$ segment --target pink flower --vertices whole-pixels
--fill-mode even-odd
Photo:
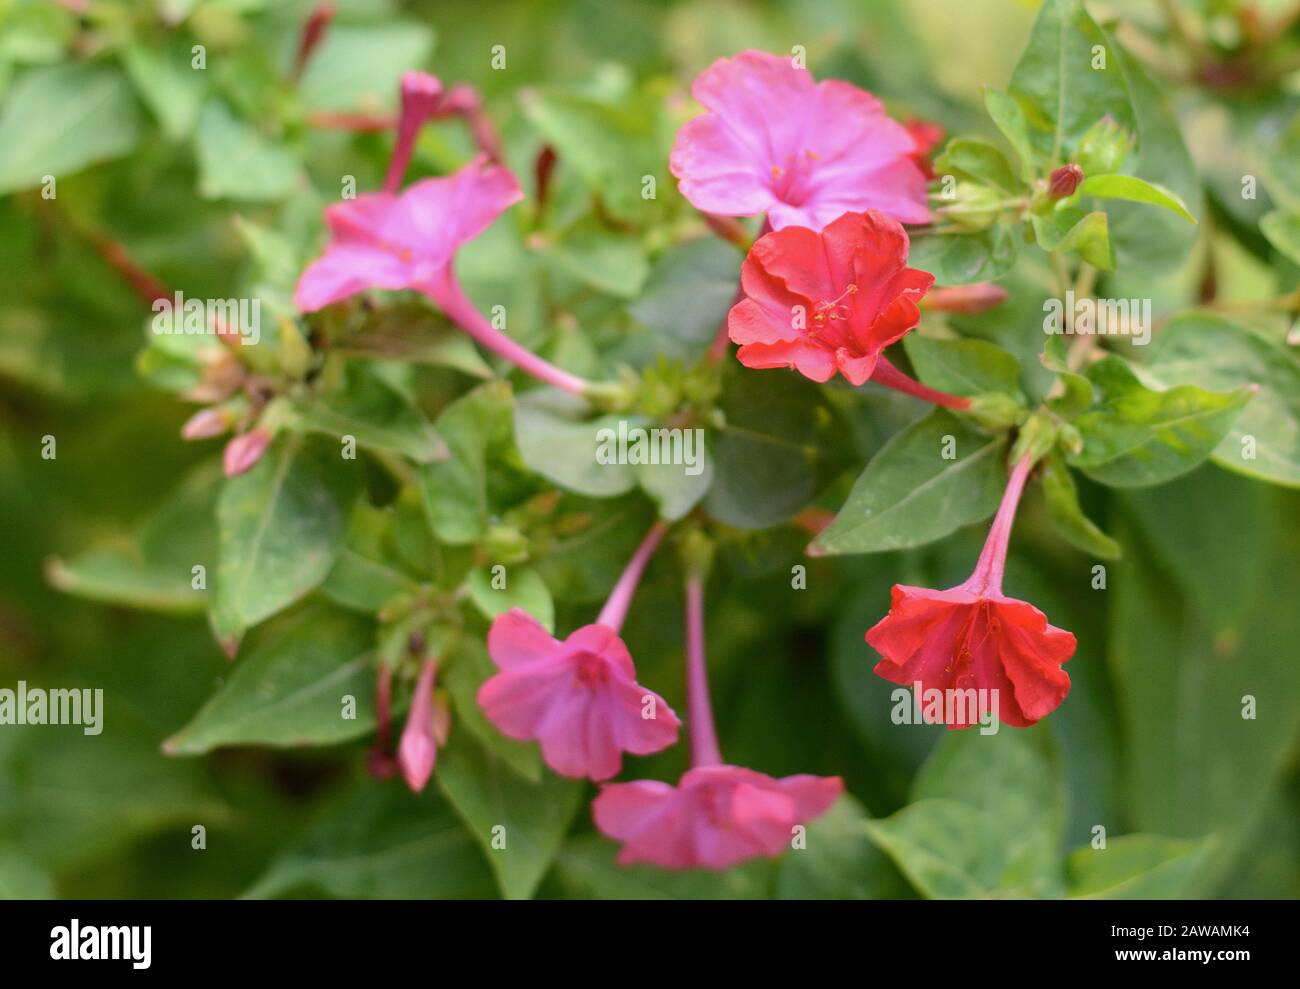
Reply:
[[[368,289],[414,289],[435,297],[446,280],[457,249],[483,232],[502,212],[522,199],[521,187],[509,170],[488,164],[482,155],[451,176],[419,181],[400,194],[370,193],[331,206],[324,212],[332,239],[323,256],[310,264],[300,278],[293,301],[301,311],[312,312]]]
[[[687,579],[685,616],[688,714],[693,767],[684,774],[676,787],[657,780],[605,785],[593,805],[593,817],[600,832],[624,843],[617,859],[621,864],[643,862],[667,868],[725,868],[753,857],[779,855],[790,843],[795,826],[805,824],[828,809],[844,788],[839,777],[793,776],[778,780],[756,771],[722,763],[709,697],[704,638],[703,576],[696,570]]]
[[[795,224],[819,230],[845,212],[878,209],[905,223],[928,223],[926,177],[913,159],[918,143],[903,125],[889,118],[874,95],[837,79],[815,83],[808,70],[796,67],[790,58],[751,50],[717,61],[696,78],[691,93],[709,111],[689,121],[679,130],[669,163],[683,195],[700,211],[731,216],[765,213],[774,230]]]
[[[539,741],[545,762],[560,775],[604,780],[616,775],[621,769],[623,752],[642,755],[658,751],[675,742],[681,721],[661,697],[637,683],[632,657],[614,629],[600,623],[580,627],[562,642],[551,637],[538,622],[522,610],[513,609],[494,620],[488,639],[489,654],[501,671],[481,686],[477,699],[489,720],[504,734],[514,739]]]
[[[408,714],[408,719],[398,744],[397,761],[405,780],[412,791],[419,794],[427,783],[435,765],[437,745],[446,741],[448,725],[448,715],[445,707],[437,702],[434,695],[434,684],[438,664],[433,660],[425,660],[418,678]]]
[[[616,861],[625,865],[639,862],[675,869],[699,868],[724,869],[752,857],[777,855],[790,846],[795,826],[805,824],[827,810],[844,789],[840,778],[799,775],[776,779],[756,771],[729,765],[708,765],[688,770],[675,788],[664,782],[644,780],[604,786],[592,806],[596,825],[605,835],[624,842]]]

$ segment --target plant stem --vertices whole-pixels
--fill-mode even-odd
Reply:
[[[613,629],[616,633],[620,632],[632,599],[646,567],[667,529],[667,523],[659,521],[652,525],[623,571],[595,622]]]
[[[688,721],[693,767],[718,765],[722,762],[709,694],[705,647],[703,592],[703,575],[694,571],[687,578],[685,593],[686,664]]]
[[[899,370],[883,355],[879,357],[871,379],[882,385],[940,406],[956,410],[965,410],[972,404],[970,399],[929,388]]]

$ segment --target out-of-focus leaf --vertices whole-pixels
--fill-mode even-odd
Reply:
[[[634,465],[639,486],[657,503],[662,518],[672,521],[682,518],[706,496],[713,482],[714,468],[701,434],[697,434],[698,441],[683,429],[682,440],[691,442],[693,464],[673,462],[656,464],[645,463]]]
[[[1006,225],[997,225],[987,230],[971,233],[924,234],[912,238],[908,261],[909,266],[934,274],[938,285],[960,285],[986,281],[995,281],[1011,269],[1017,256],[1019,232]]]
[[[1086,213],[1078,207],[1067,206],[1042,214],[1035,214],[1031,219],[1038,243],[1047,251],[1077,254],[1084,261],[1106,271],[1115,270],[1114,252],[1111,244],[1106,213],[1099,211]]]
[[[230,676],[188,724],[166,741],[164,750],[173,755],[198,755],[220,746],[257,744],[279,746],[328,745],[363,735],[374,729],[374,674],[369,655],[373,647],[373,624],[360,616],[321,603],[309,603],[256,630],[244,640]]]
[[[1180,899],[1193,895],[1198,882],[1202,880],[1206,860],[1218,843],[1212,836],[1198,840],[1181,840],[1136,833],[1108,839],[1105,848],[1079,848],[1070,853],[1066,862],[1070,897],[1084,899]]]
[[[28,70],[8,89],[0,115],[0,194],[38,186],[47,175],[62,179],[93,163],[127,154],[137,145],[140,133],[140,114],[126,80],[118,70],[104,64],[70,63]]]
[[[934,171],[938,174],[952,174],[960,178],[972,179],[995,187],[1011,195],[1024,189],[1024,184],[1018,180],[1002,152],[992,144],[977,138],[958,137],[949,142],[934,163]]]
[[[877,552],[921,545],[940,538],[965,525],[987,518],[996,508],[1007,478],[1003,461],[1005,437],[983,433],[947,411],[938,409],[893,437],[863,471],[834,521],[812,542],[815,550],[830,554]],[[952,450],[953,459],[945,459],[946,449]]]
[[[195,144],[199,167],[199,192],[204,198],[252,201],[273,201],[283,199],[291,192],[301,173],[297,159],[284,147],[235,115],[225,103],[214,99],[203,106],[195,134]]]
[[[545,256],[572,277],[602,293],[624,299],[636,298],[649,275],[649,263],[643,247],[638,241],[606,229],[594,220],[583,220],[568,230],[555,242],[547,246]]]
[[[314,889],[339,899],[451,899],[492,898],[495,892],[487,865],[454,813],[431,788],[418,796],[393,783],[363,781],[321,814],[298,840],[282,852],[244,894],[244,898],[260,899]]]
[[[331,26],[307,65],[299,84],[299,92],[304,105],[313,110],[374,112],[397,106],[401,73],[425,67],[433,47],[435,34],[427,25],[409,21],[391,21],[381,24],[336,24]]]
[[[783,855],[777,871],[777,893],[780,898],[793,900],[832,899],[836,900],[905,898],[909,891],[892,863],[868,838],[866,830],[866,813],[856,801],[845,794],[825,814],[808,824],[803,847],[794,848]]]
[[[570,404],[565,396],[549,391],[538,391],[521,396],[515,403],[515,441],[524,463],[532,470],[568,490],[593,497],[612,497],[630,491],[637,483],[636,469],[628,462],[602,463],[598,457],[602,450],[618,453],[611,441],[617,438],[621,429],[627,432],[648,425],[644,418],[608,415],[591,420],[577,418],[586,410]]]
[[[836,452],[834,415],[816,385],[790,371],[746,371],[732,375],[720,401],[725,420],[713,436],[714,482],[705,501],[705,511],[718,520],[741,529],[760,529],[785,520],[812,498]]]
[[[1103,531],[1084,514],[1078,499],[1078,491],[1070,471],[1058,453],[1054,453],[1043,462],[1042,481],[1049,518],[1057,532],[1082,552],[1107,560],[1117,559],[1123,554],[1120,545]]]
[[[1015,357],[996,345],[985,341],[972,339],[940,339],[924,337],[912,332],[904,338],[904,347],[920,380],[931,387],[957,395],[971,396],[987,392],[1003,392],[1013,395],[1019,394],[1019,365]]]
[[[1082,451],[1069,455],[1067,461],[1100,482],[1117,487],[1137,487],[1165,482],[1195,467],[1211,453],[1227,433],[1251,395],[1245,388],[1225,394],[1210,392],[1191,384],[1156,392],[1145,387],[1122,358],[1111,355],[1090,366],[1087,376],[1102,394],[1100,406],[1075,421],[1084,441]]]
[[[446,407],[435,422],[435,427],[447,445],[450,454],[447,460],[422,467],[419,472],[421,489],[430,525],[439,539],[452,544],[472,543],[486,532],[491,511],[488,500],[489,457],[496,457],[509,447],[514,403],[509,386],[503,382],[489,382],[461,397]]]
[[[226,641],[303,597],[328,575],[342,546],[351,507],[360,484],[359,461],[345,461],[329,441],[293,436],[278,440],[250,471],[226,480],[218,504],[219,559],[212,623],[219,637]]]
[[[193,67],[191,48],[184,40],[178,40],[164,45],[131,44],[124,53],[124,65],[140,97],[158,120],[164,133],[172,140],[180,140],[190,135],[196,125],[207,88],[207,72]]]
[[[1186,205],[1178,195],[1160,185],[1133,176],[1120,174],[1087,176],[1076,190],[1077,194],[1106,199],[1114,199],[1156,205],[1168,210],[1194,224],[1196,220],[1188,210]]]
[[[531,615],[550,631],[554,630],[554,607],[548,588],[536,571],[528,567],[509,567],[504,574],[505,588],[493,587],[494,576],[484,567],[471,572],[466,583],[470,599],[475,606],[489,621],[512,608],[520,608]]]
[[[1166,386],[1193,384],[1220,391],[1248,385],[1260,386],[1214,450],[1213,460],[1230,470],[1288,486],[1300,486],[1300,360],[1277,343],[1221,317],[1204,313],[1186,313],[1175,318],[1158,333],[1153,341],[1150,358],[1139,368],[1141,375]]]
[[[1271,244],[1281,253],[1294,263],[1300,264],[1300,215],[1273,209],[1260,220],[1260,228]]]
[[[505,767],[499,758],[465,733],[454,734],[445,750],[438,754],[437,782],[484,851],[505,897],[513,899],[530,898],[560,847],[581,799],[582,783],[545,773],[538,784],[527,783]]]
[[[47,575],[51,583],[61,590],[84,597],[147,610],[181,613],[201,613],[209,604],[206,588],[195,588],[193,568],[201,565],[209,574],[216,565],[216,543],[212,529],[219,483],[215,465],[208,465],[193,472],[168,500],[143,520],[122,545],[89,550],[67,560],[52,558],[47,565]]]
[[[399,454],[423,465],[447,458],[448,449],[433,426],[413,402],[378,375],[370,372],[361,362],[352,361],[347,364],[344,380],[338,389],[303,403],[298,407],[296,424],[299,428],[336,437],[352,436],[359,445]]]
[[[696,239],[670,248],[655,262],[641,296],[629,309],[631,315],[660,338],[671,338],[691,346],[691,355],[696,355],[713,340],[737,293],[741,258],[735,248],[713,237]]]
[[[1028,123],[1024,110],[1014,97],[995,89],[985,88],[985,105],[990,117],[1016,152],[1020,160],[1020,177],[1027,181],[1032,180],[1036,172],[1036,156],[1029,138]]]

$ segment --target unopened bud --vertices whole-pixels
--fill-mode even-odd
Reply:
[[[189,418],[183,426],[181,432],[182,439],[191,441],[209,438],[225,434],[233,425],[233,417],[228,411],[217,408],[208,408],[199,411]]]
[[[253,467],[265,452],[271,441],[271,434],[265,429],[257,428],[232,439],[226,445],[223,456],[224,474],[231,477],[244,473]]]
[[[945,287],[932,290],[922,301],[921,306],[927,310],[968,314],[981,313],[999,304],[1008,298],[1009,293],[1004,287],[989,282],[966,285]]]

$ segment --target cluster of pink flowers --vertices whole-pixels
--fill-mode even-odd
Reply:
[[[707,110],[681,128],[669,164],[686,199],[711,218],[763,215],[765,231],[750,248],[742,269],[741,294],[725,324],[740,363],[750,368],[790,368],[819,383],[839,374],[856,387],[870,380],[952,409],[966,409],[970,400],[929,389],[890,364],[883,351],[917,326],[934,276],[908,266],[909,239],[902,223],[928,223],[926,156],[942,134],[931,125],[894,122],[872,95],[838,80],[818,82],[789,59],[752,51],[716,62],[696,79],[692,93]],[[486,644],[498,672],[481,686],[477,701],[492,724],[509,738],[536,742],[554,772],[603,784],[592,810],[598,829],[623,844],[618,860],[678,868],[724,868],[752,857],[780,854],[796,828],[825,811],[843,789],[839,777],[794,776],[781,779],[722,762],[710,703],[705,662],[704,575],[693,570],[685,580],[686,688],[692,766],[675,786],[656,781],[608,782],[623,769],[623,754],[647,755],[675,744],[682,722],[660,695],[641,685],[620,631],[641,576],[668,528],[662,521],[649,530],[595,621],[557,640],[532,616],[515,608],[495,619]],[[330,244],[301,275],[295,299],[307,313],[371,289],[409,289],[423,294],[481,344],[548,384],[582,396],[593,384],[553,366],[492,327],[466,297],[454,277],[455,252],[523,196],[510,171],[482,155],[452,175],[399,188],[421,123],[447,111],[448,96],[434,77],[412,72],[404,78],[397,144],[385,189],[327,209]],[[1034,459],[1016,462],[986,545],[970,579],[949,591],[896,586],[889,613],[866,636],[883,657],[875,671],[892,682],[929,687],[998,689],[1007,724],[1030,725],[1060,704],[1070,686],[1061,666],[1074,651],[1074,636],[1050,625],[1039,610],[1002,594],[1002,577],[1013,517]],[[426,785],[446,726],[446,712],[435,698],[436,661],[424,658],[395,761],[386,753],[391,672],[380,671],[378,771],[400,770],[413,790]],[[932,306],[966,311],[997,303],[1006,293],[986,285],[953,290]],[[461,86],[459,103],[479,105]]]

